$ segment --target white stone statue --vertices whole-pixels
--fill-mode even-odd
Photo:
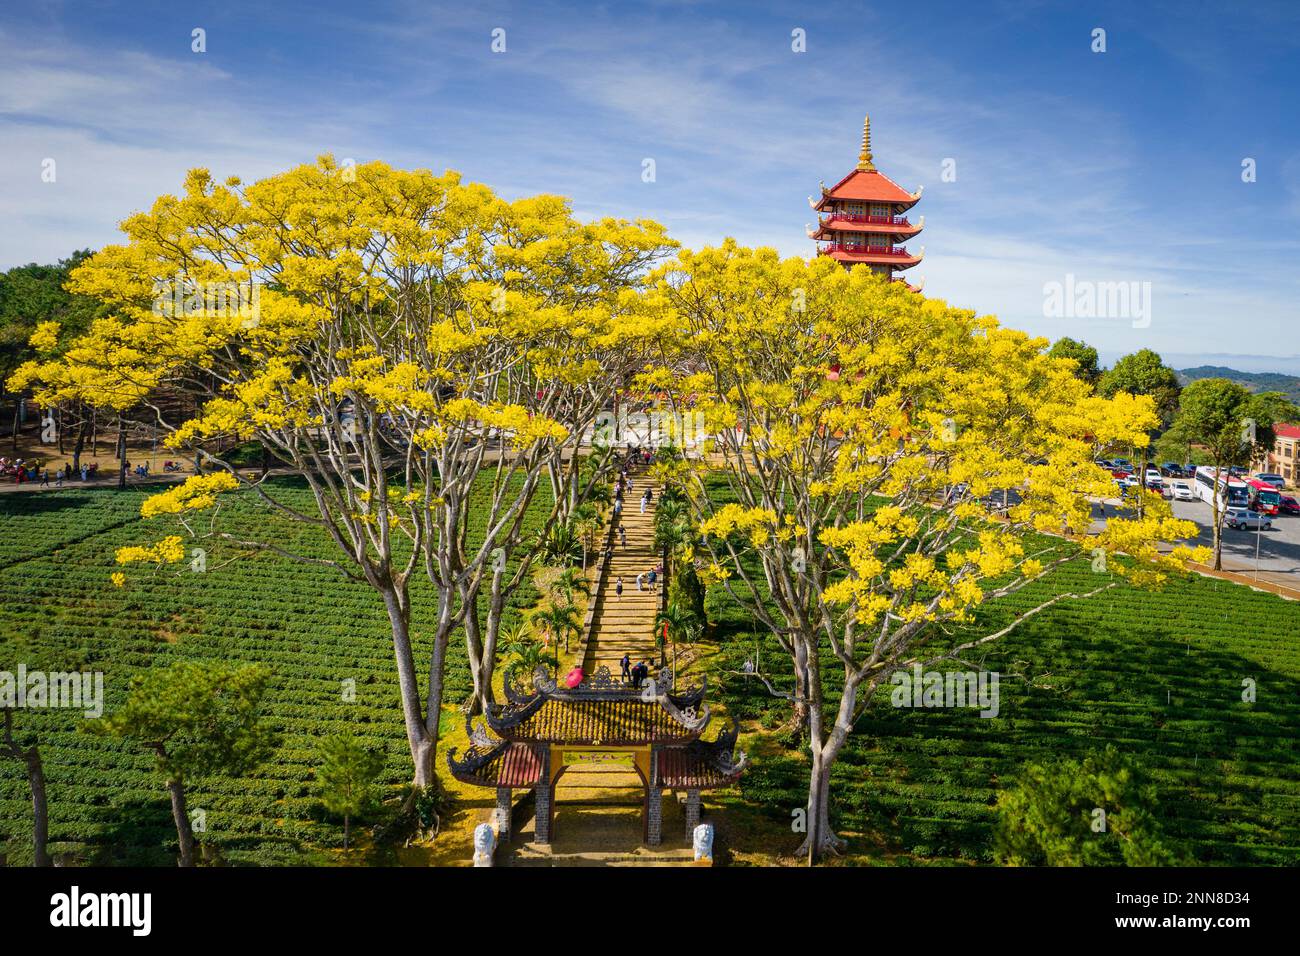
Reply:
[[[713,856],[714,828],[712,824],[701,823],[695,827],[693,833],[693,841],[694,861],[698,863],[711,864]]]
[[[493,867],[493,855],[497,842],[496,832],[492,825],[485,823],[477,825],[474,832],[474,844],[475,850],[472,864],[476,867]]]

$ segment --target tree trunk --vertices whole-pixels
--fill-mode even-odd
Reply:
[[[445,682],[445,665],[451,630],[454,622],[450,604],[453,596],[448,590],[440,595],[442,605],[433,644],[428,683],[426,728],[428,772],[428,785],[432,786],[437,778],[434,771]]]
[[[78,430],[77,440],[73,449],[72,470],[75,473],[79,473],[81,456],[86,442],[87,435],[90,430],[91,423],[89,419],[83,419]]]
[[[24,762],[26,768],[33,807],[33,843],[34,865],[42,867],[53,865],[48,852],[48,806],[43,766],[37,742],[25,749],[19,747],[13,736],[13,724],[12,709],[4,708],[4,722],[3,747],[0,752]]]
[[[382,591],[390,621],[405,725],[414,768],[413,784],[418,790],[432,785],[432,747],[422,714],[421,704],[409,628],[409,605],[394,587]]]
[[[810,866],[828,853],[839,853],[847,843],[832,830],[829,815],[830,787],[830,770],[848,734],[856,701],[856,684],[846,684],[841,693],[837,717],[827,735],[825,723],[820,664],[815,647],[807,649],[803,640],[797,640],[796,648],[806,650],[807,667],[801,671],[806,675],[809,716],[808,725],[811,761],[806,812],[807,835],[798,852],[807,859]]]
[[[809,730],[810,720],[808,658],[806,649],[801,642],[796,642],[793,658],[795,697],[792,707],[791,724],[802,734]]]
[[[1214,466],[1215,470],[1214,480],[1211,487],[1211,514],[1212,520],[1213,570],[1222,570],[1221,564],[1222,530],[1223,506],[1220,504],[1217,485],[1219,476],[1223,473],[1224,467],[1216,462]],[[1226,482],[1225,485],[1225,501],[1226,506]]]
[[[125,490],[127,486],[127,473],[126,438],[125,421],[119,418],[117,443],[118,443],[119,472],[118,485],[119,490]]]
[[[494,578],[494,590],[491,596],[487,622],[486,633],[483,638],[482,655],[480,666],[482,672],[476,682],[476,688],[480,710],[485,710],[494,699],[492,689],[492,679],[494,674],[496,650],[505,600],[505,596],[501,593]]]
[[[19,427],[21,404],[22,400],[20,396],[15,396],[15,405],[12,423],[12,452],[16,456],[18,449]]]
[[[27,752],[26,760],[34,814],[33,844],[34,854],[34,865],[42,867],[51,866],[52,861],[48,853],[48,807],[43,766],[37,745],[33,745]]]
[[[796,855],[807,857],[810,866],[828,852],[837,850],[842,841],[834,834],[829,821],[830,767],[822,758],[819,750],[815,750],[810,773],[806,817],[807,834]]]
[[[184,785],[181,780],[173,779],[168,781],[167,788],[170,794],[174,821],[177,828],[180,850],[179,867],[194,867],[194,837],[187,811]]]
[[[477,604],[478,590],[476,586],[473,590],[462,591],[460,600],[464,618],[462,624],[465,635],[467,657],[472,683],[471,696],[465,701],[464,710],[470,716],[475,716],[483,712],[486,701],[490,694],[490,688],[483,687],[484,673],[488,675],[487,679],[490,683],[490,662],[485,661],[485,652],[477,615]]]
[[[349,849],[350,827],[350,815],[345,812],[344,821],[344,843],[343,847],[346,855]]]
[[[797,855],[806,857],[810,866],[828,854],[837,854],[847,846],[847,841],[837,835],[831,825],[829,811],[831,791],[830,776],[831,768],[846,735],[836,731],[832,740],[826,746],[813,746],[812,751],[812,764],[810,769],[808,797],[806,809],[807,821],[807,836],[797,851]]]

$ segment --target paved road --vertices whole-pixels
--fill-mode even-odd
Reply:
[[[1300,516],[1279,515],[1272,518],[1273,527],[1267,531],[1223,529],[1223,565],[1226,570],[1253,573],[1258,566],[1261,579],[1274,581],[1292,586],[1300,586]],[[1173,512],[1176,517],[1194,522],[1201,531],[1193,543],[1209,547],[1213,545],[1211,508],[1209,504],[1198,500],[1194,502],[1173,501]],[[1116,498],[1105,502],[1107,515],[1115,515],[1120,503]],[[1100,519],[1093,529],[1102,527]],[[1258,565],[1256,555],[1258,544]]]
[[[1258,544],[1260,570],[1277,575],[1287,575],[1293,585],[1300,577],[1300,516],[1279,515],[1272,518],[1272,528],[1266,531],[1236,530],[1225,527],[1222,532],[1224,565],[1231,570],[1253,570],[1256,566],[1256,549]],[[1202,529],[1196,543],[1212,545],[1212,518],[1210,504],[1198,502],[1174,502],[1174,512],[1177,517],[1194,521]]]

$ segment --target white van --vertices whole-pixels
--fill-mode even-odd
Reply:
[[[1176,479],[1168,482],[1169,495],[1171,499],[1178,501],[1192,501],[1196,500],[1191,484],[1187,480]]]

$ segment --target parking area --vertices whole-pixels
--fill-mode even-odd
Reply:
[[[1300,587],[1300,516],[1278,515],[1271,518],[1272,528],[1266,531],[1223,529],[1223,568],[1227,570],[1253,574],[1258,566],[1261,579]],[[1213,543],[1211,506],[1199,500],[1194,502],[1175,501],[1172,506],[1175,517],[1192,521],[1199,527],[1200,533],[1193,543],[1210,547]],[[1105,502],[1105,514],[1114,515],[1121,504],[1117,498]],[[1100,505],[1097,510],[1100,525]],[[1255,556],[1258,544],[1258,564]]]

